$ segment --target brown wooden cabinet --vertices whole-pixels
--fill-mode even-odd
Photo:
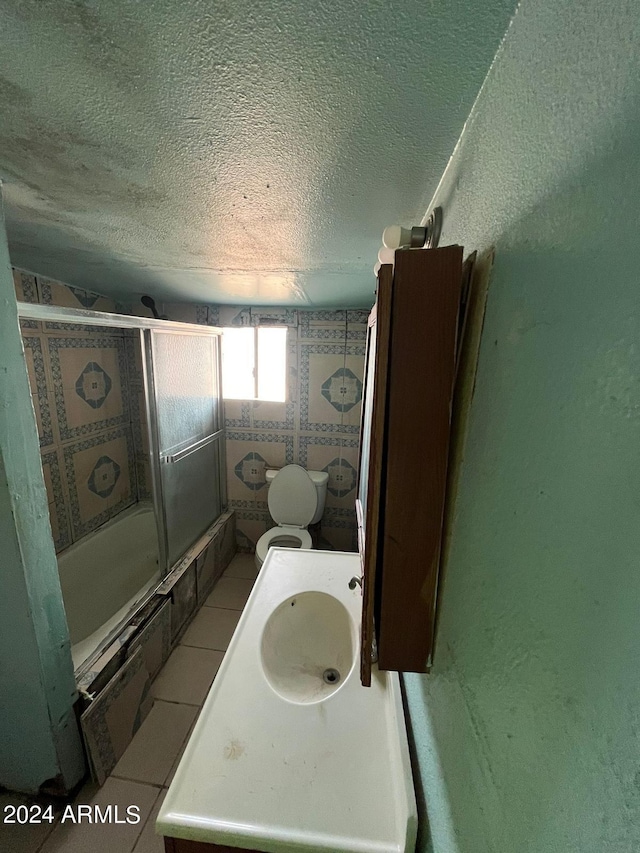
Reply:
[[[363,574],[363,610],[361,676],[363,685],[370,684],[372,655],[377,654],[379,669],[425,672],[430,665],[433,648],[453,390],[454,385],[463,276],[463,247],[452,246],[439,249],[408,249],[395,251],[395,268],[383,265],[379,275],[377,301],[370,315],[361,429],[361,459],[356,507]]]

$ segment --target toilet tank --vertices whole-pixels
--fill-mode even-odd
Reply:
[[[308,470],[307,473],[314,483],[317,492],[318,500],[317,508],[313,518],[309,524],[316,524],[322,517],[325,505],[328,480],[328,473],[321,471],[314,471]],[[265,473],[267,485],[270,484],[278,473],[278,470],[271,469],[267,469]]]
[[[315,524],[321,520],[324,511],[326,498],[327,487],[329,476],[327,472],[321,471],[313,471],[309,470],[308,473],[315,485],[318,496],[318,505],[314,516],[310,524]]]

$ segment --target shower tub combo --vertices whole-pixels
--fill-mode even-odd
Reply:
[[[179,579],[181,561],[212,527],[226,508],[223,405],[222,401],[220,328],[23,302],[17,304],[21,319],[135,331],[129,338],[138,352],[126,369],[136,371],[143,388],[145,416],[141,428],[146,431],[151,478],[151,500],[143,498],[58,554],[59,577],[68,624],[74,670],[78,681],[91,672],[94,663],[131,622],[159,588],[165,593],[171,588],[172,578]]]
[[[138,606],[159,583],[162,577],[160,568],[156,525],[153,508],[150,503],[141,502],[126,510],[61,553],[58,558],[58,568],[71,641],[74,669],[78,670],[96,649],[103,647],[117,632],[124,618]]]

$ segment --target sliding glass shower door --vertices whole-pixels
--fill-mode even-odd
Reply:
[[[195,331],[181,332],[146,329],[147,366],[155,416],[152,420],[153,465],[157,499],[157,510],[164,528],[161,547],[165,571],[169,571],[222,512],[224,501],[224,440],[220,372],[220,336],[209,332],[200,334]]]

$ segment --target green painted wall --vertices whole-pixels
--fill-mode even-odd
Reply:
[[[66,619],[63,607],[40,457],[35,417],[31,400],[4,225],[2,198],[0,191],[0,561],[2,585],[0,602],[0,786],[33,793],[45,782],[53,782],[59,790],[72,788],[84,774],[84,758],[73,708],[76,692]]]
[[[640,9],[637,2],[604,4],[597,0],[524,0],[515,16],[435,197],[445,208],[443,243],[460,242],[470,249],[497,246],[443,604],[436,665],[430,676],[407,675],[405,681],[422,785],[431,824],[432,849],[425,833],[419,848],[444,853],[629,853],[640,849],[640,281],[637,249],[640,230]]]

